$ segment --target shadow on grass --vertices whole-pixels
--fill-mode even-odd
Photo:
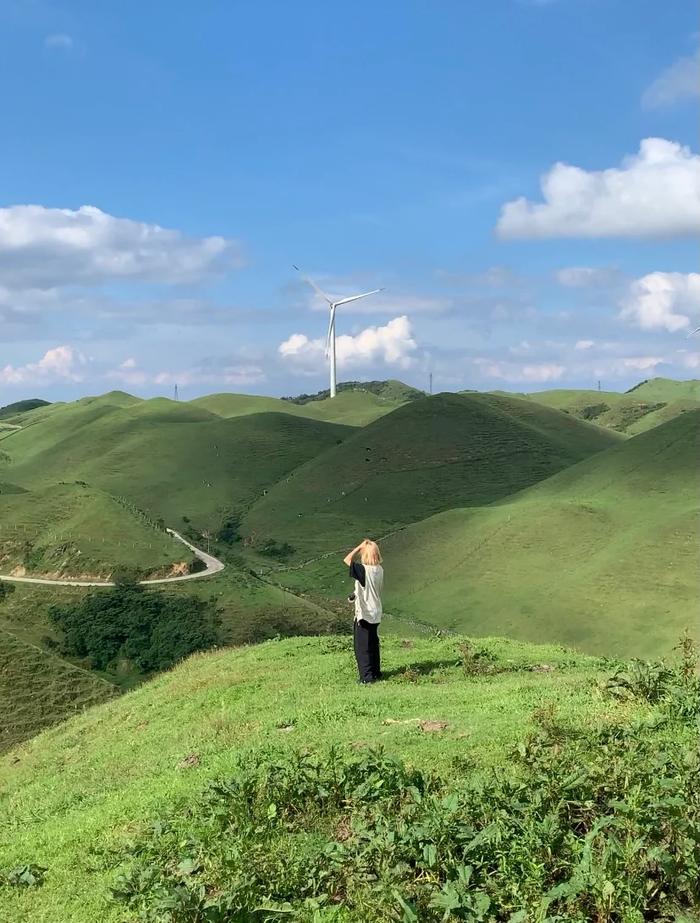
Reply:
[[[396,678],[409,680],[439,672],[449,668],[455,668],[459,666],[459,661],[457,657],[450,659],[422,661],[388,669],[382,669],[382,680],[386,680]]]

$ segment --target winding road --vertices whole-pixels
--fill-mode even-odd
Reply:
[[[184,575],[138,581],[143,585],[167,584],[197,579],[213,575],[223,570],[225,566],[223,562],[193,545],[180,534],[174,530],[168,528],[166,531],[192,551],[196,557],[206,565],[205,569],[197,572]],[[17,583],[66,586],[95,587],[114,586],[114,581],[67,579],[57,579],[0,575],[0,580]]]

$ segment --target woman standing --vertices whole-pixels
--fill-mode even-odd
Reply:
[[[344,558],[344,564],[350,568],[350,576],[355,582],[355,592],[353,596],[355,608],[354,629],[354,647],[361,685],[375,682],[381,678],[378,628],[382,615],[382,602],[381,597],[384,575],[381,556],[378,545],[373,541],[365,539]],[[359,561],[354,560],[359,554]]]

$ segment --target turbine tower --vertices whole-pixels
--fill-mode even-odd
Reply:
[[[327,294],[310,278],[303,275],[298,267],[294,265],[294,269],[301,274],[303,279],[328,303],[330,312],[325,354],[329,360],[330,376],[330,397],[334,398],[336,394],[337,383],[336,376],[336,342],[335,321],[336,309],[341,306],[383,291],[383,287],[369,292],[334,300]]]

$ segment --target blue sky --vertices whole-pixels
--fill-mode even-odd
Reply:
[[[386,293],[342,310],[338,320],[340,379],[398,377],[424,388],[431,370],[439,389],[581,387],[623,389],[650,376],[694,377],[700,361],[688,332],[700,323],[697,235],[700,228],[700,157],[697,151],[698,34],[693,3],[644,0],[391,0],[346,4],[299,0],[118,3],[5,0],[0,4],[1,143],[0,148],[0,404],[28,396],[64,399],[120,387],[142,395],[171,394],[176,381],[184,398],[222,389],[284,395],[326,387],[325,313],[290,265],[296,262],[334,294],[384,286]]]

